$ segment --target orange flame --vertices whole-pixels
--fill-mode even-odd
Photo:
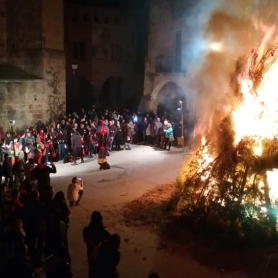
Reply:
[[[247,78],[242,78],[240,81],[243,100],[240,106],[232,113],[235,131],[236,134],[235,143],[236,144],[242,139],[247,136],[253,139],[255,144],[254,153],[260,157],[262,154],[262,140],[265,138],[272,139],[277,135],[278,129],[278,62],[275,62],[267,72],[263,76],[261,84],[255,93],[252,90],[252,81]]]

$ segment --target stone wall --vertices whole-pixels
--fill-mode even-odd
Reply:
[[[43,29],[43,33],[44,47],[47,49],[60,50],[64,51],[64,21],[63,0],[42,0],[42,15]]]
[[[8,49],[7,54],[8,52],[8,58],[7,56],[6,62],[22,69],[28,73],[33,75],[34,77],[41,78],[44,76],[43,65],[43,50],[41,49]]]
[[[5,56],[6,44],[6,15],[5,0],[0,0],[0,59]]]
[[[48,84],[48,87],[51,92],[51,96],[50,101],[51,111],[52,117],[66,110],[66,85],[65,58],[64,51],[46,50],[44,51],[43,60],[44,66],[43,66],[45,70],[44,75],[45,80],[47,80],[47,74],[51,74],[53,79],[52,84]]]
[[[52,94],[51,89],[44,80],[37,79],[39,80],[13,80],[12,82],[7,80],[0,80],[0,113],[1,117],[0,124],[5,128],[3,129],[8,130],[9,126],[8,124],[9,120],[16,120],[15,129],[21,129],[27,126],[34,124],[38,121],[47,122],[50,118],[50,114],[49,99]]]
[[[26,0],[22,1],[14,0],[6,0],[6,12],[7,34],[7,47],[13,49],[11,48],[30,49],[35,49],[42,48],[42,36],[41,1],[37,0]]]

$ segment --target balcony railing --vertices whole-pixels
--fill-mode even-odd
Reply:
[[[181,72],[185,72],[186,71],[184,59],[186,58],[182,56],[159,56],[157,57],[156,58],[156,72],[159,73]]]

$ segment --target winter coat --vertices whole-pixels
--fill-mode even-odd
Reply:
[[[168,138],[173,137],[173,128],[172,127],[168,127],[165,131],[165,138]]]
[[[177,124],[174,128],[174,132],[176,137],[182,137],[182,125],[181,124]]]
[[[82,143],[81,136],[79,134],[75,133],[71,136],[71,147],[74,148],[82,148]]]
[[[32,173],[32,179],[38,181],[38,186],[39,190],[40,190],[47,187],[51,185],[50,182],[50,173],[57,173],[56,167],[53,163],[52,167],[48,167],[47,165],[43,164],[38,166],[37,166]]]
[[[6,177],[12,177],[12,166],[10,162],[6,160],[4,160],[3,165],[3,176]]]

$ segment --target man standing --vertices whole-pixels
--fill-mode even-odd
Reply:
[[[79,203],[83,194],[83,179],[81,178],[74,177],[71,184],[69,184],[67,192],[67,196],[70,203],[70,206],[77,205],[75,206],[79,205]]]
[[[163,125],[160,120],[160,118],[157,118],[155,122],[155,128],[154,128],[155,130],[156,142],[155,142],[158,148],[159,146],[160,148],[161,136],[161,132]]]
[[[53,174],[57,173],[57,171],[55,166],[52,162],[51,165],[51,167],[48,166],[46,161],[46,157],[44,155],[41,159],[41,164],[40,164],[33,170],[32,175],[32,180],[37,180],[38,182],[38,190],[40,194],[40,198],[42,198],[43,200],[45,193],[46,189],[51,185],[50,182],[50,174],[53,173]]]
[[[3,170],[3,175],[5,178],[4,184],[8,189],[12,189],[13,185],[13,178],[12,169],[12,165],[9,158],[9,155],[7,153],[4,155]]]
[[[109,151],[111,151],[113,147],[114,139],[117,132],[117,127],[115,125],[113,120],[109,121],[109,132],[110,138]]]
[[[98,143],[100,147],[103,146],[107,149],[109,149],[109,147],[108,147],[110,143],[109,129],[106,121],[101,121],[101,122],[96,132],[98,140]]]
[[[77,165],[76,159],[80,157],[81,159],[81,163],[85,163],[84,162],[82,151],[82,142],[80,134],[74,130],[72,130],[71,135],[71,145],[73,152],[74,161],[72,165]]]

